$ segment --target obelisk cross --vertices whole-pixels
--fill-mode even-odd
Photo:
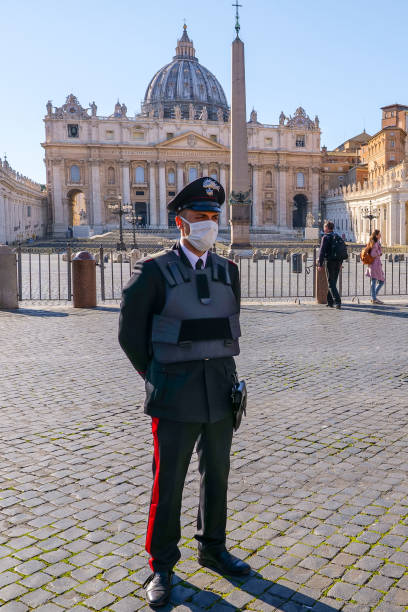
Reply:
[[[236,19],[235,30],[236,28],[237,38],[239,35],[240,26],[239,19],[239,7],[242,7],[242,5],[238,4],[238,0],[236,0],[235,4],[232,4],[232,6],[236,8],[236,13],[235,15]]]

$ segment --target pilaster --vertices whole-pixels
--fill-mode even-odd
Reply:
[[[149,164],[149,226],[157,226],[157,210],[156,187],[156,169],[157,165],[155,161],[151,161]]]
[[[91,175],[91,191],[92,213],[92,227],[95,233],[97,234],[102,232],[102,205],[101,201],[100,178],[100,160],[90,159]]]
[[[67,226],[64,223],[64,215],[62,197],[62,185],[63,177],[62,158],[56,158],[51,160],[52,170],[52,198],[53,220],[53,226],[52,231],[54,237],[66,237]]]
[[[178,192],[183,188],[184,184],[184,168],[183,163],[177,163],[177,192]]]
[[[160,223],[159,221],[161,227],[168,227],[168,217],[166,203],[166,185],[165,166],[165,162],[159,161],[159,195],[160,217]]]
[[[406,195],[404,197],[399,199],[400,207],[399,230],[399,245],[407,245],[407,240],[406,221],[407,223],[406,214],[406,203],[408,199]]]

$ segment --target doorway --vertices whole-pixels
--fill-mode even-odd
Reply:
[[[306,217],[308,204],[306,196],[303,194],[298,194],[294,196],[293,203],[293,215],[292,222],[294,228],[304,228],[306,225]]]

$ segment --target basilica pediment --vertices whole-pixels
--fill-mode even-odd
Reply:
[[[213,150],[228,151],[227,147],[211,139],[192,131],[190,131],[183,134],[169,139],[156,145],[157,148],[166,149]]]

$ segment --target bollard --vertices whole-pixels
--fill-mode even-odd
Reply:
[[[72,261],[73,298],[73,304],[74,308],[93,308],[97,306],[96,289],[96,262],[92,254],[86,251],[81,251],[75,255]]]
[[[0,309],[14,309],[18,308],[17,270],[16,255],[8,245],[0,245]]]
[[[316,302],[319,304],[327,304],[328,283],[327,278],[326,271],[324,267],[319,271],[316,266]]]

